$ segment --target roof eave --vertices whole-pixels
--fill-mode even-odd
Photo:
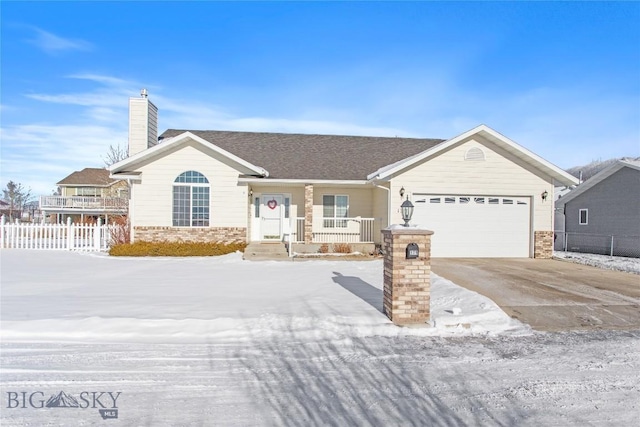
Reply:
[[[212,150],[216,152],[249,170],[259,175],[269,177],[269,172],[260,166],[254,165],[239,157],[188,131],[171,138],[167,141],[156,145],[112,165],[108,169],[112,174],[125,171],[129,167],[134,164],[166,151],[190,139],[200,144],[207,149]]]
[[[559,205],[563,205],[574,199],[596,185],[625,167],[630,167],[640,171],[640,167],[625,161],[618,161],[599,172],[595,175],[571,191],[566,195],[560,198],[555,202]]]

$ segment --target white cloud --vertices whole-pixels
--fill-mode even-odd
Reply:
[[[391,136],[450,138],[483,123],[493,128],[560,167],[576,166],[598,158],[640,155],[638,113],[632,97],[601,93],[592,88],[532,88],[506,94],[496,94],[481,90],[463,90],[450,81],[404,79],[389,85],[363,85],[338,99],[331,99],[332,87],[330,83],[309,90],[319,96],[297,95],[297,87],[280,88],[281,98],[266,98],[249,114],[250,101],[241,101],[235,108],[210,102],[215,96],[205,93],[190,97],[186,95],[174,96],[164,87],[106,75],[86,73],[69,75],[69,78],[94,82],[97,86],[89,91],[52,94],[40,93],[25,95],[30,99],[44,103],[80,107],[81,111],[71,123],[43,123],[39,121],[2,128],[2,180],[12,179],[34,187],[47,193],[56,182],[76,169],[103,166],[101,158],[111,144],[127,145],[128,97],[138,97],[142,87],[149,88],[149,99],[159,107],[159,132],[168,128]],[[286,99],[271,117],[260,113],[268,110],[268,104]]]
[[[134,81],[109,76],[93,74],[74,74],[68,78],[95,81],[99,86],[87,92],[50,94],[42,93],[24,95],[30,99],[40,102],[81,107],[83,112],[72,123],[62,124],[32,123],[0,127],[0,136],[2,140],[1,177],[2,183],[11,179],[33,188],[35,194],[49,194],[57,182],[72,172],[87,167],[104,167],[102,159],[110,145],[127,146],[128,98],[139,94],[142,85]],[[180,99],[164,95],[160,89],[147,85],[150,89],[150,98],[159,108],[160,132],[169,128],[237,130],[248,131],[372,135],[406,135],[405,131],[383,126],[368,126],[346,121],[299,118],[239,117],[228,112],[222,107],[191,99]]]
[[[49,194],[57,182],[72,172],[87,167],[104,167],[102,158],[106,153],[110,144],[126,144],[127,137],[126,123],[117,129],[110,126],[88,125],[41,125],[33,124],[3,127],[0,132],[2,141],[1,178],[2,185],[9,180],[14,180],[32,188],[35,194]]]
[[[30,39],[29,42],[33,44],[49,54],[57,54],[66,51],[89,51],[93,49],[93,45],[86,41],[78,39],[64,38],[36,27],[30,27],[35,33],[35,38]]]

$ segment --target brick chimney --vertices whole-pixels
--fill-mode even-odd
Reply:
[[[129,101],[129,124],[128,155],[129,157],[154,146],[158,143],[157,118],[158,109],[148,98],[148,94],[146,89],[141,89],[141,97],[137,98],[132,97]]]

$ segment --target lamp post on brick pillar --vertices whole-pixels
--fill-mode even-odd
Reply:
[[[392,322],[397,325],[425,325],[430,319],[430,277],[431,269],[430,264],[431,238],[433,231],[413,227],[409,227],[413,205],[408,200],[403,203],[403,217],[405,221],[405,226],[391,226],[383,230],[384,276],[383,311]]]

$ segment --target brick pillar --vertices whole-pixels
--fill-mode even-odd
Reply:
[[[554,231],[534,231],[534,258],[548,259],[552,258],[553,254],[553,245]]]
[[[305,198],[304,211],[305,215],[304,236],[304,243],[308,244],[312,243],[313,233],[312,235],[313,223],[313,184],[305,184]]]
[[[425,324],[430,318],[430,247],[432,231],[412,228],[400,228],[396,227],[382,230],[383,237],[384,265],[384,282],[383,311],[395,325]],[[419,256],[415,259],[406,259],[406,247],[411,243],[416,243],[419,249]]]

